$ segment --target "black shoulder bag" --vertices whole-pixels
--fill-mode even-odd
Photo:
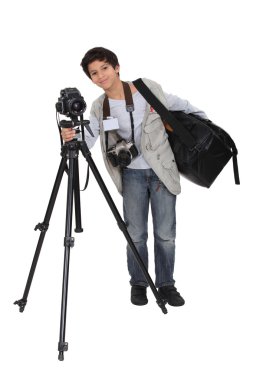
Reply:
[[[240,184],[237,160],[237,155],[238,151],[234,142],[227,132],[210,121],[199,117],[194,114],[187,114],[181,111],[169,111],[156,97],[140,78],[132,82],[135,87],[160,116],[165,126],[170,144],[173,151],[179,172],[189,180],[198,185],[209,188],[232,156],[233,158],[233,163],[235,183]]]

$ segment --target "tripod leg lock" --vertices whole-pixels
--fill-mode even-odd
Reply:
[[[74,247],[74,241],[75,241],[74,237],[65,237],[64,240],[64,246],[66,247],[70,247],[70,248]]]
[[[66,342],[59,342],[58,345],[58,351],[68,351],[68,343]]]
[[[59,342],[58,345],[58,352],[59,350],[58,359],[59,361],[63,361],[64,359],[64,352],[67,351],[68,351],[68,343],[66,342]]]
[[[118,224],[119,229],[123,232],[127,229],[127,225],[126,224],[123,220],[119,220],[117,224]]]
[[[19,300],[14,302],[14,305],[18,305],[19,307],[19,311],[22,312],[23,312],[27,303],[27,300],[23,298]]]
[[[41,232],[45,231],[43,232],[47,231],[47,230],[49,226],[49,224],[44,222],[43,223],[39,223],[35,226],[34,230],[36,231],[38,228]]]

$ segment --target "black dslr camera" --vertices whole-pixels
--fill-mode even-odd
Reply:
[[[62,90],[61,89],[60,95],[62,95],[58,98],[58,102],[56,104],[56,110],[60,113],[69,117],[81,116],[85,111],[86,109],[86,104],[83,97],[81,95],[77,88],[66,88]]]
[[[122,167],[126,167],[131,163],[132,159],[138,156],[138,151],[133,141],[126,141],[122,139],[118,141],[117,141],[116,145],[113,146],[107,150],[107,156],[111,163],[114,167],[118,166]]]

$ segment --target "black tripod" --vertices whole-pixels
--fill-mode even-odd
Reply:
[[[64,361],[64,351],[68,351],[68,344],[65,340],[65,333],[67,306],[68,284],[69,272],[70,250],[74,245],[74,239],[71,235],[72,227],[73,198],[75,201],[75,209],[76,227],[75,232],[82,232],[80,204],[79,181],[79,169],[78,162],[79,150],[83,154],[97,181],[119,226],[132,250],[134,256],[141,268],[156,299],[159,306],[165,315],[167,311],[164,300],[160,296],[130,236],[126,226],[119,213],[110,195],[96,166],[91,156],[91,154],[85,141],[78,141],[74,139],[62,146],[61,153],[62,157],[56,178],[51,195],[45,216],[44,221],[36,226],[35,230],[39,229],[41,231],[24,292],[23,297],[14,303],[18,305],[20,313],[24,311],[27,301],[28,295],[40,253],[46,232],[49,226],[49,223],[64,171],[67,166],[67,160],[69,161],[66,217],[64,246],[64,261],[62,291],[61,313],[60,326],[60,335],[58,347],[59,354],[58,359]]]

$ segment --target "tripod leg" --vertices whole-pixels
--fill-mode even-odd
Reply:
[[[128,232],[126,225],[122,219],[114,203],[95,164],[91,156],[91,154],[85,141],[81,141],[80,145],[82,153],[87,161],[102,191],[113,214],[114,215],[119,227],[123,233],[127,241],[133,252],[134,256],[138,263],[157,301],[158,305],[162,310],[165,315],[167,312],[164,301],[160,296],[146,268],[144,263],[139,254]]]
[[[64,351],[68,351],[68,343],[65,342],[66,319],[67,311],[68,282],[69,274],[70,248],[74,246],[74,239],[71,235],[72,227],[73,200],[74,183],[75,158],[72,156],[76,154],[75,151],[70,151],[69,164],[68,186],[67,195],[66,223],[65,225],[64,252],[64,265],[63,272],[62,295],[61,309],[60,330],[60,336],[58,345],[58,349],[59,353],[58,358],[60,361],[64,361]]]
[[[74,197],[75,211],[75,215],[76,225],[75,232],[78,233],[83,232],[83,230],[81,221],[81,217],[80,198],[80,192],[79,175],[79,171],[78,158],[77,156],[74,160]]]
[[[30,270],[27,281],[22,299],[13,302],[19,306],[19,312],[23,312],[26,305],[29,292],[40,253],[43,243],[49,224],[53,209],[64,172],[67,158],[66,157],[62,157],[56,178],[51,195],[48,206],[46,212],[45,217],[43,222],[38,224],[35,228],[35,230],[39,229],[41,231]]]

